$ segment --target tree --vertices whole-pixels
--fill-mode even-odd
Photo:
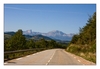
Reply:
[[[33,40],[31,39],[27,41],[26,44],[26,48],[30,49],[35,48],[35,44]]]
[[[4,51],[10,51],[11,50],[11,46],[9,44],[9,39],[5,39],[7,40],[4,40]]]
[[[71,43],[76,43],[74,44],[78,43],[76,44],[83,44],[81,45],[87,44],[91,44],[96,38],[96,11],[90,18],[89,16],[88,22],[87,20],[86,26],[82,27],[84,28],[79,28],[79,35],[74,35],[72,39]]]
[[[12,46],[11,47],[11,50],[20,50],[25,48],[26,41],[24,36],[23,35],[22,30],[18,30],[12,37],[9,41],[8,43],[8,47]]]
[[[71,41],[71,43],[75,44],[76,42],[77,40],[78,42],[78,37],[80,37],[76,34],[77,35],[74,35]]]
[[[96,12],[90,17],[89,18],[87,22],[85,27],[84,25],[84,27],[79,29],[79,35],[74,35],[72,39],[70,44],[74,44],[73,45],[69,45],[67,48],[67,51],[72,52],[72,53],[77,54],[81,56],[85,57],[85,59],[92,60],[90,61],[96,62]],[[82,55],[83,52],[84,55]]]
[[[40,46],[40,48],[46,48],[48,43],[47,42],[44,38],[43,38],[39,40]]]

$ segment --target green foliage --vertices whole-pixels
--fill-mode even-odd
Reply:
[[[23,49],[26,43],[25,37],[22,35],[22,30],[19,30],[14,34],[15,35],[10,38],[12,39],[9,39],[8,43],[6,40],[7,44],[6,43],[5,48],[11,48],[8,50],[13,50],[11,51],[15,50],[19,50]]]
[[[75,44],[76,42],[77,41],[78,41],[79,36],[78,35],[74,35],[71,41],[71,43]]]
[[[87,22],[89,23],[85,24],[87,25],[82,28],[79,28],[79,34],[78,35],[74,35],[71,42],[72,43],[85,45],[86,44],[91,44],[96,38],[96,12],[95,12],[92,17],[91,16]]]
[[[31,39],[32,40],[28,40],[26,43],[26,49],[30,49],[35,48],[35,44],[33,40]]]
[[[4,51],[14,51],[18,50],[31,49],[35,49],[33,51],[29,51],[21,52],[16,53],[4,54],[4,59],[7,60],[11,59],[16,58],[30,54],[40,51],[48,49],[59,48],[65,48],[66,46],[67,45],[57,43],[56,41],[52,40],[46,40],[43,38],[42,38],[38,40],[28,39],[28,41],[26,37],[25,39],[25,35],[21,34],[23,33],[22,30],[18,30],[15,34],[10,37],[11,36],[7,36],[8,38],[4,40]]]
[[[7,40],[4,40],[4,51],[8,51],[11,50],[11,46],[9,44],[9,39],[5,39]]]
[[[11,38],[11,35],[7,34],[4,34],[4,40]]]
[[[87,59],[96,63],[96,12],[95,12],[92,17],[89,18],[87,22],[86,26],[82,27],[84,28],[79,28],[79,34],[74,35],[71,41],[69,46],[68,46],[66,50],[70,52],[85,58],[86,59]]]
[[[90,46],[86,46],[78,45],[72,44],[74,45],[70,45],[66,50],[67,51],[75,54],[84,58],[88,60],[96,63],[96,53],[94,48],[97,46],[93,45],[90,49]]]

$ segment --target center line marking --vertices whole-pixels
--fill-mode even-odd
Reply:
[[[55,53],[56,52],[54,52],[46,64],[47,66],[49,62],[50,62],[53,57]]]

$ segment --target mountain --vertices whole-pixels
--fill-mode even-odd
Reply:
[[[54,40],[46,36],[41,35],[37,34],[39,35],[33,35],[32,37],[32,32],[28,30],[28,32],[25,32],[24,31],[24,35],[28,41],[30,39],[39,40],[43,38],[46,40]],[[16,32],[4,32],[4,39],[8,39],[12,37],[15,33]],[[25,34],[26,33],[26,36]]]
[[[41,33],[39,32],[32,32],[32,30],[27,30],[22,32],[24,33],[22,34],[27,35],[32,35],[30,36],[37,35],[41,35]]]
[[[4,39],[8,39],[11,38],[11,35],[7,34],[4,34]]]
[[[74,34],[66,34],[61,31],[56,30],[52,31],[51,31],[47,33],[41,35],[47,36],[53,39],[64,40],[62,41],[69,40],[69,42]]]
[[[32,30],[26,30],[28,31],[23,31],[23,34],[26,35],[31,35],[32,36],[37,35],[41,35],[46,36],[55,40],[59,40],[66,41],[67,40],[69,41],[73,38],[71,37],[75,34],[68,34],[64,33],[61,31],[56,30],[48,32],[49,33],[44,33],[36,32],[32,32]]]
[[[39,40],[43,38],[46,40],[53,40],[51,38],[41,35],[35,35],[30,39]]]
[[[14,32],[4,32],[4,39],[8,39],[12,37],[10,36],[12,36],[16,33]]]
[[[4,34],[8,35],[12,35],[11,36],[15,34],[15,32],[4,32]]]

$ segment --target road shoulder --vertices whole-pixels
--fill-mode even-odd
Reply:
[[[64,50],[63,50],[65,53],[70,55],[74,58],[80,62],[84,65],[96,65],[96,64],[83,58],[74,54],[71,53]]]

